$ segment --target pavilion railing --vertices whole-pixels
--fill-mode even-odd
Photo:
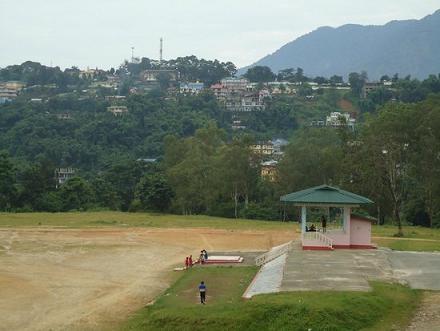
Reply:
[[[320,232],[306,232],[302,234],[302,237],[303,241],[306,240],[312,240],[317,241],[328,247],[332,248],[333,244],[333,240],[330,238],[324,235]],[[303,244],[304,246],[304,241]]]
[[[272,249],[265,253],[255,258],[255,265],[260,266],[273,260],[289,251],[292,245],[293,241],[289,242],[272,248]]]

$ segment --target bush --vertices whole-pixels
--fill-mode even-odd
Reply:
[[[266,206],[255,203],[249,203],[248,207],[240,212],[240,217],[249,219],[272,220],[280,220],[280,216],[278,208],[274,208],[273,206]]]

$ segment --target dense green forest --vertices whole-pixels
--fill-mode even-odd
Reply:
[[[351,90],[313,89],[306,84],[314,79],[308,78],[299,69],[280,72],[283,79],[302,83],[297,95],[275,95],[268,101],[264,111],[239,115],[246,122],[247,130],[235,131],[231,129],[232,114],[225,111],[209,90],[195,96],[172,94],[161,86],[141,94],[128,94],[124,104],[129,112],[123,116],[115,116],[106,110],[111,103],[98,88],[93,96],[80,90],[89,88],[93,82],[71,74],[77,69],[49,69],[31,65],[34,74],[15,66],[0,70],[0,80],[24,80],[29,86],[34,84],[45,101],[34,103],[29,99],[35,96],[35,88],[24,91],[14,102],[0,106],[0,208],[9,211],[53,211],[107,209],[130,211],[144,210],[280,220],[279,195],[326,182],[370,197],[376,204],[365,211],[376,217],[382,222],[405,222],[427,226],[440,226],[440,76],[431,76],[423,81],[396,77],[382,77],[394,81],[393,89],[379,88],[364,99],[360,97],[361,86],[366,82],[366,74],[354,73],[349,76]],[[275,182],[260,177],[261,158],[253,154],[249,146],[258,140],[284,138],[289,140]],[[211,83],[235,71],[235,65],[187,57],[166,64],[178,68],[191,79]],[[309,126],[311,121],[324,118],[332,111],[346,111],[340,102],[351,105],[350,111],[357,114],[357,125],[354,131],[344,126],[337,128]],[[154,63],[143,59],[134,69],[126,62],[118,70],[111,69],[107,74],[129,75],[125,81],[133,85],[140,70],[154,67]],[[77,168],[76,176],[56,189],[54,169],[60,167]],[[252,70],[246,77],[256,82],[270,81],[277,76],[264,69]],[[318,79],[325,83],[339,83],[343,78]],[[289,218],[296,218],[295,210],[288,210]],[[69,113],[68,119],[58,116]],[[144,161],[154,158],[156,162]]]

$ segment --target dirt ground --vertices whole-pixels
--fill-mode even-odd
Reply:
[[[196,229],[75,229],[0,229],[0,330],[95,330],[112,329],[130,313],[148,303],[169,286],[173,279],[172,268],[178,264],[182,264],[186,255],[192,254],[196,256],[201,249],[212,251],[261,251],[291,240],[295,234],[285,231],[252,231]]]
[[[407,330],[410,331],[434,331],[440,329],[440,292],[426,292],[422,301],[421,305],[417,311],[411,324]]]

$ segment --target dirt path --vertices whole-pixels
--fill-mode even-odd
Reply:
[[[273,244],[280,244],[292,239],[293,233],[270,231],[237,231],[201,229],[80,229],[0,229],[0,330],[99,330],[116,324],[125,318],[131,312],[143,306],[168,287],[173,278],[171,270],[174,265],[182,263],[185,256],[191,253],[196,256],[200,249],[234,251],[232,250],[257,251],[269,249]]]
[[[440,329],[440,292],[425,292],[424,297],[420,306],[416,313],[412,322],[407,330],[410,331],[435,331]]]

